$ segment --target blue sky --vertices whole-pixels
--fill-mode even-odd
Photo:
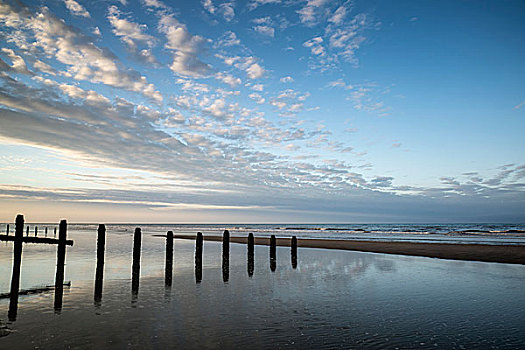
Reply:
[[[7,2],[0,0],[0,220],[9,221],[20,211],[34,221],[56,221],[60,217],[86,222],[525,222],[525,141],[525,64],[525,4],[521,1],[375,1],[277,0],[224,1],[215,0],[164,2],[158,0]]]

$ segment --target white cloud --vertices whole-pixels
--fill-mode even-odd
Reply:
[[[235,17],[234,4],[233,2],[228,2],[221,4],[219,8],[225,20],[229,22]]]
[[[253,100],[258,104],[262,104],[266,101],[265,100],[260,94],[255,93],[251,93],[249,96],[249,98]]]
[[[256,79],[260,78],[265,74],[265,70],[262,66],[257,63],[257,59],[253,56],[245,57],[225,57],[219,56],[224,59],[225,63],[229,65],[232,64],[237,68],[246,72],[246,73],[250,79]]]
[[[264,17],[261,17],[253,19],[252,22],[256,24],[265,24],[269,25],[272,24],[272,21],[270,17],[268,16]]]
[[[300,17],[301,22],[308,26],[312,26],[317,24],[317,17],[322,11],[323,7],[329,0],[308,0],[306,5],[301,9],[297,11]]]
[[[263,35],[271,37],[274,37],[275,33],[275,29],[273,27],[265,25],[258,25],[253,27],[253,30]]]
[[[120,12],[116,6],[110,6],[108,10],[108,19],[113,28],[113,32],[116,36],[120,37],[122,41],[126,43],[130,48],[135,49],[137,48],[137,43],[141,43],[146,45],[150,47],[153,46],[156,40],[153,36],[146,34],[147,26],[135,23],[128,20],[120,18]]]
[[[247,73],[249,78],[253,79],[257,79],[262,77],[264,75],[265,71],[258,63],[253,63],[255,64],[250,65],[246,70]]]
[[[168,8],[162,1],[158,0],[143,0],[145,6],[160,9],[168,9]]]
[[[229,47],[237,45],[240,45],[240,41],[237,37],[235,33],[231,31],[226,31],[222,36],[218,38],[216,43],[215,43],[214,47]]]
[[[33,74],[28,69],[26,64],[23,58],[15,53],[12,49],[5,48],[1,48],[1,52],[5,54],[11,61],[12,63],[10,67],[9,65],[10,70],[11,70],[17,73],[24,74]]]
[[[78,16],[89,18],[91,17],[89,13],[84,7],[74,0],[64,0],[65,5],[68,9],[73,15]]]
[[[44,7],[38,12],[34,14],[26,9],[17,9],[6,5],[0,15],[0,19],[8,25],[18,29],[18,35],[28,39],[29,31],[33,35],[32,50],[41,49],[46,56],[54,58],[69,69],[65,72],[60,73],[78,80],[87,80],[94,83],[99,83],[140,93],[158,103],[162,103],[162,95],[156,90],[154,85],[147,82],[146,78],[133,70],[124,68],[115,56],[107,50],[103,50],[96,46],[92,38],[84,35],[75,28],[70,26],[50,13],[48,9]],[[5,21],[4,18],[18,18],[17,22]]]
[[[220,13],[227,22],[230,22],[235,16],[234,3],[233,1],[221,3],[218,7],[213,4],[212,0],[202,0],[202,4],[206,11],[213,15]]]
[[[251,87],[252,90],[262,92],[264,89],[264,85],[262,84],[253,84]]]
[[[322,44],[323,42],[324,41],[322,37],[315,37],[303,43],[304,48],[305,47],[310,48],[312,54],[320,56],[324,56],[326,54],[325,49]]]
[[[342,24],[347,13],[347,9],[345,5],[341,5],[341,7],[340,5],[331,17],[330,17],[328,21],[336,25],[338,25]]]
[[[205,44],[207,40],[200,36],[190,34],[185,25],[182,24],[171,15],[163,14],[159,21],[159,31],[165,35],[167,39],[166,48],[175,51],[173,61],[170,67],[173,72],[184,76],[201,77],[206,76],[210,70],[210,65],[201,61],[198,56],[203,53]]]
[[[56,76],[56,70],[46,63],[39,60],[35,60],[35,61],[33,64],[33,68],[41,72],[49,74],[54,76],[55,74]]]
[[[242,83],[241,79],[232,75],[220,72],[219,72],[215,75],[216,79],[217,79],[231,86],[232,87],[234,87]]]
[[[282,109],[288,105],[284,102],[279,100],[271,100],[269,103],[273,106],[278,107],[276,108]]]
[[[248,8],[251,10],[253,10],[256,8],[262,5],[271,4],[278,4],[282,3],[282,0],[253,0],[248,4]]]
[[[214,14],[216,12],[216,8],[213,4],[212,0],[204,0],[201,2],[203,6],[210,14]]]
[[[280,78],[280,82],[283,83],[289,83],[294,81],[294,80],[291,76],[288,76]]]
[[[289,111],[292,112],[298,112],[302,110],[304,105],[303,103],[295,103],[297,104],[293,104],[289,107]]]

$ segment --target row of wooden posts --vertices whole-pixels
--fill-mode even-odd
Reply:
[[[100,224],[98,230],[97,257],[96,279],[95,286],[95,302],[100,302],[102,293],[102,286],[104,259],[105,233],[106,231],[105,225]],[[137,295],[139,286],[140,262],[142,233],[140,228],[136,228],[134,232],[133,241],[132,283],[132,294]],[[172,231],[168,231],[166,235],[165,281],[166,286],[171,286],[172,282],[173,268],[173,245],[174,235]],[[203,234],[199,231],[196,236],[195,255],[195,277],[197,284],[202,281]],[[224,282],[228,282],[229,278],[229,257],[230,235],[229,231],[225,230],[223,234],[222,245],[222,273]],[[248,251],[247,258],[248,256],[247,270],[249,276],[252,277],[254,272],[254,245],[255,241],[252,233],[249,233],[247,241]],[[271,235],[270,240],[270,268],[273,273],[276,269],[276,239],[275,235]],[[291,263],[294,270],[297,266],[297,239],[294,235],[291,239]]]
[[[10,232],[10,226],[8,223],[6,226],[6,235],[9,236]],[[34,236],[37,237],[38,231],[38,226],[35,226],[34,229]],[[30,227],[28,226],[27,225],[26,232],[26,236],[29,236],[30,231]],[[49,236],[48,235],[48,227],[45,227],[44,229],[45,233],[45,237]],[[57,229],[55,226],[54,228],[54,236],[55,238],[57,233]]]
[[[15,222],[15,236],[9,236],[9,223],[7,226],[6,235],[0,235],[0,241],[14,241],[13,260],[13,267],[10,292],[10,302],[8,316],[10,321],[16,320],[18,304],[22,250],[22,243],[40,243],[57,245],[57,265],[55,279],[55,297],[54,304],[55,312],[59,313],[62,307],[66,245],[73,246],[73,240],[67,240],[67,220],[62,220],[59,225],[59,239],[47,238],[47,227],[45,228],[46,237],[37,237],[38,230],[35,226],[35,237],[28,237],[29,227],[27,228],[25,237],[23,236],[24,222],[24,215],[17,215]],[[102,297],[106,232],[105,225],[101,224],[98,228],[97,237],[97,260],[95,276],[94,299],[96,305],[100,305]],[[139,287],[141,247],[142,233],[140,228],[136,228],[133,237],[132,270],[132,301],[136,301]],[[173,246],[174,235],[172,231],[168,231],[166,237],[165,285],[171,288],[173,272]],[[222,245],[222,273],[224,283],[229,281],[229,256],[230,234],[226,229],[223,234]],[[202,269],[203,235],[199,231],[196,236],[195,257],[195,278],[197,283],[202,282]],[[254,235],[250,233],[247,239],[247,255],[248,259],[247,266],[248,275],[252,278],[254,271]],[[270,259],[270,268],[273,273],[276,269],[276,236],[271,234],[269,251]],[[291,239],[291,263],[293,268],[297,268],[297,240],[294,235]]]
[[[66,245],[73,246],[73,241],[67,239],[67,224],[66,220],[62,220],[59,225],[59,239],[38,237],[35,229],[35,237],[23,236],[24,224],[24,219],[23,215],[18,215],[15,220],[15,236],[9,236],[9,225],[7,226],[6,235],[0,235],[0,241],[14,241],[13,258],[13,263],[12,276],[9,296],[10,300],[8,315],[8,319],[12,321],[16,320],[17,315],[21,265],[22,253],[22,247],[23,243],[36,243],[53,244],[57,245],[57,265],[55,279],[55,295],[54,306],[57,313],[61,311],[62,306],[64,279],[64,273]]]

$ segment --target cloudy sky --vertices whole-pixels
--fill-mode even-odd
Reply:
[[[525,7],[524,1],[248,0],[198,0],[176,1],[145,0],[95,1],[55,0],[27,2],[0,0],[0,220],[8,222],[20,211],[31,221],[122,222],[525,222]]]

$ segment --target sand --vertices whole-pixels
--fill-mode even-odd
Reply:
[[[346,240],[312,239],[297,239],[298,247],[347,250],[377,253],[417,256],[445,259],[490,262],[517,264],[525,264],[525,246],[509,245],[462,244],[436,243],[389,242]],[[270,238],[265,237],[255,237],[255,245],[269,245]],[[277,238],[277,246],[290,246],[291,238]],[[247,237],[238,237],[232,236],[229,240],[233,243],[247,243]],[[222,241],[222,236],[210,236],[204,235],[204,240],[209,241]],[[195,239],[194,235],[176,235],[175,238],[182,239]]]

